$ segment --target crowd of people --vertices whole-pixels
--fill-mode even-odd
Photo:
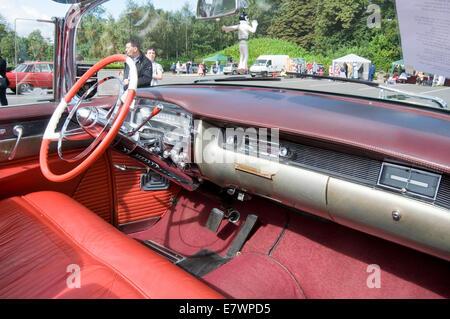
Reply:
[[[126,42],[126,53],[133,59],[136,64],[138,72],[138,87],[154,86],[158,84],[158,81],[162,81],[164,71],[162,65],[155,61],[157,54],[155,48],[151,47],[147,49],[145,55],[141,51],[139,40],[133,39]],[[194,69],[192,61],[188,61],[184,65],[177,61],[177,63],[172,63],[169,70],[174,74],[184,73],[189,74],[193,73]],[[195,64],[195,73],[199,76],[203,76],[207,73],[208,69],[204,61],[198,64]],[[123,83],[125,88],[128,84],[129,69],[126,65],[123,74],[124,79]],[[151,74],[151,77],[148,75]]]
[[[446,77],[435,74],[436,75],[427,74],[423,72],[416,71],[414,75],[416,78],[416,85],[440,86],[443,86],[445,83],[445,78]]]
[[[199,63],[198,65],[193,63],[192,61],[189,61],[185,63],[181,64],[178,60],[177,63],[173,62],[169,70],[173,73],[171,74],[176,74],[178,75],[182,73],[191,74],[196,74],[200,76],[204,76],[206,73],[208,69],[205,63],[206,62]]]
[[[392,75],[386,80],[386,84],[407,83],[411,83],[411,84],[415,82],[416,85],[433,86],[443,86],[445,83],[445,77],[441,75],[435,74],[434,75],[425,73],[420,71],[415,71],[413,75],[408,76],[404,70],[400,70],[395,68]]]
[[[325,71],[324,66],[313,61],[312,61],[308,63],[303,59],[294,58],[290,58],[289,60],[288,58],[288,65],[285,67],[287,71],[300,73],[303,74],[320,75],[324,75]]]

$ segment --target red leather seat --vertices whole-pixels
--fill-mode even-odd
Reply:
[[[56,192],[38,192],[24,196],[5,199],[0,202],[0,298],[221,298],[221,295],[178,267],[153,252],[141,244],[125,235],[83,206],[67,196]]]

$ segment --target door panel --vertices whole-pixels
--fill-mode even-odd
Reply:
[[[147,221],[152,218],[156,220],[168,210],[174,201],[180,189],[178,185],[172,183],[168,190],[158,191],[141,191],[140,186],[140,177],[143,171],[123,171],[113,168],[112,163],[130,166],[144,167],[144,165],[126,155],[113,151],[108,151],[84,173],[74,179],[61,183],[50,182],[42,175],[39,164],[39,150],[42,138],[42,134],[55,107],[55,102],[42,104],[0,109],[0,129],[2,133],[0,137],[0,199],[39,191],[48,190],[60,192],[72,197],[93,211],[102,218],[113,225],[118,226]],[[52,143],[53,148],[48,156],[51,169],[58,174],[68,171],[74,165],[62,161],[55,152],[55,143]],[[23,129],[23,135],[13,160],[7,160],[17,140],[13,132],[16,125],[21,125]],[[78,154],[86,141],[67,141],[68,151],[67,158],[74,154]],[[102,107],[106,107],[113,104],[111,98],[102,98],[87,103]]]
[[[0,164],[0,199],[15,196],[22,195],[38,191],[46,190],[57,191],[72,196],[82,176],[80,176],[64,183],[53,183],[43,176],[39,164],[39,156],[35,156],[25,159],[12,161]],[[49,165],[56,171],[62,171],[67,170],[70,166],[60,160],[56,154],[51,154],[49,157]]]
[[[169,189],[160,191],[144,191],[140,189],[140,177],[144,172],[131,170],[123,171],[113,168],[113,172],[115,191],[117,202],[116,210],[117,216],[117,227],[126,224],[146,220],[164,215],[167,210],[171,207],[180,190],[180,186],[172,182]],[[146,167],[134,159],[115,151],[111,151],[111,159],[114,164],[136,167]]]

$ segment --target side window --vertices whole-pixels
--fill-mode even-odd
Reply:
[[[35,73],[42,73],[44,72],[42,66],[42,64],[36,64],[33,71]]]
[[[54,53],[54,33],[55,27],[53,22],[48,16],[46,12],[43,12],[39,21],[26,16],[26,12],[19,11],[12,21],[10,17],[0,16],[0,40],[1,56],[5,61],[7,66],[6,75],[10,83],[6,91],[6,98],[9,106],[24,105],[34,105],[38,103],[45,103],[54,99],[53,84],[53,71],[49,65],[53,63]]]
[[[35,72],[44,73],[50,73],[50,69],[48,65],[49,64],[36,64],[35,69],[34,73]]]

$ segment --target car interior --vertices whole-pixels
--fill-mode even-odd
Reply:
[[[68,27],[66,21],[79,21],[83,14],[104,1],[75,1],[65,19],[56,20],[57,33],[61,36],[60,55],[54,65],[54,99],[0,108],[0,299],[70,298],[253,299],[429,299],[450,298],[450,114],[443,110],[419,107],[401,102],[276,87],[264,84],[205,82],[137,88],[137,73],[133,60],[121,53],[110,56],[77,75],[74,46],[77,29]],[[86,97],[91,91],[79,91],[107,65],[118,62],[128,64],[131,74],[129,87],[109,96]]]

